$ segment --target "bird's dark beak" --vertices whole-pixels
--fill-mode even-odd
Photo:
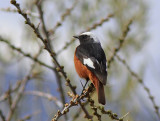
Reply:
[[[73,36],[74,38],[79,39],[79,36]]]

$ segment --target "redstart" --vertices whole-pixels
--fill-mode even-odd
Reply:
[[[107,78],[107,74],[106,57],[104,51],[101,46],[101,44],[99,40],[93,33],[89,32],[85,32],[77,36],[73,36],[73,37],[78,39],[80,43],[80,44],[76,49],[74,55],[74,61],[75,67],[77,72],[80,77],[86,79],[87,81],[90,80],[94,85],[96,89],[98,96],[98,102],[104,105],[106,104],[105,98],[104,87],[103,85],[106,85]]]

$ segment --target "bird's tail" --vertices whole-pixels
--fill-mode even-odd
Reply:
[[[96,89],[98,97],[98,102],[104,105],[106,104],[105,98],[104,87],[102,83],[95,77],[94,76],[90,76],[90,78]]]
[[[103,104],[104,106],[106,103],[105,99],[104,86],[103,85],[99,80],[98,83],[96,90],[97,88],[98,99],[99,103]]]

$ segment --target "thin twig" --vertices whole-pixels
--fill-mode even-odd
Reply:
[[[46,38],[48,41],[48,43],[51,49],[52,49],[51,46],[52,48],[51,44],[51,41],[49,36],[49,32],[47,30],[46,25],[44,19],[44,17],[42,9],[42,2],[44,1],[39,0],[41,1],[37,0],[36,2],[36,6],[37,6],[40,17],[40,18],[42,25],[42,29],[44,33]]]
[[[130,29],[129,28],[132,23],[133,20],[131,18],[125,27],[120,38],[119,39],[119,43],[118,47],[113,50],[113,54],[109,59],[107,64],[107,68],[110,68],[111,63],[115,60],[114,59],[115,56],[119,51],[122,47],[123,44]]]
[[[159,119],[160,119],[160,117],[159,108],[155,102],[154,97],[155,96],[151,95],[150,89],[145,85],[143,79],[138,76],[139,75],[135,73],[129,66],[126,61],[116,54],[116,58],[121,62],[123,62],[121,63],[125,66],[132,76],[136,78],[137,80],[142,86],[147,93],[149,98],[150,99],[152,103],[156,113]]]
[[[41,112],[39,111],[35,112],[33,114],[27,115],[24,117],[18,120],[19,121],[25,121],[31,119],[31,118]]]
[[[105,110],[104,107],[99,107],[101,106],[97,107],[101,112],[102,114],[106,114],[113,120],[123,121],[123,118],[119,118],[117,114],[112,112],[111,110]]]
[[[0,109],[0,116],[2,120],[2,121],[6,121],[6,119],[2,111]]]
[[[110,20],[111,17],[112,19],[113,15],[114,14],[108,14],[110,15],[106,15],[108,16],[102,19],[97,23],[95,23],[90,27],[89,27],[85,30],[79,33],[87,32],[85,31],[90,31],[97,28],[97,27],[101,26],[106,22]],[[58,55],[64,50],[68,48],[75,40],[74,38],[72,39],[71,40],[71,41],[66,43],[64,47],[61,48],[63,49],[61,49],[57,52],[57,56]]]
[[[17,106],[19,102],[23,95],[23,93],[29,80],[35,77],[36,75],[32,73],[32,72],[35,67],[36,63],[35,63],[33,64],[32,64],[31,68],[27,76],[25,76],[25,77],[22,81],[21,79],[21,84],[17,93],[10,108],[10,110],[7,116],[7,121],[10,121],[11,120],[14,113],[17,108]],[[35,58],[39,58],[37,57],[41,54],[42,50],[41,48],[38,53],[39,54],[36,54]]]
[[[13,9],[9,7],[7,8],[1,8],[0,11],[8,12],[17,13],[18,12],[17,9]],[[32,12],[28,10],[21,10],[24,12],[28,15],[30,16],[39,18],[39,15],[36,13]]]
[[[73,10],[76,6],[79,0],[74,0],[74,2],[70,8],[66,9],[64,13],[61,15],[60,19],[53,28],[54,29],[50,30],[50,34],[54,35],[56,30],[57,30],[57,28],[61,26],[66,17],[70,15],[71,14],[71,10],[72,12]]]
[[[11,104],[11,108],[7,116],[7,121],[10,121],[14,113],[18,103],[19,102],[21,97],[22,97],[22,95],[27,83],[33,76],[34,75],[27,75],[22,81],[21,87],[20,87],[16,96],[13,101],[12,106]]]
[[[53,50],[51,44],[50,36],[47,30],[46,25],[44,19],[44,17],[42,9],[42,1],[37,0],[36,3],[40,16],[40,19],[42,23],[42,29],[44,33],[46,38],[47,38],[49,45],[49,46],[51,49],[52,50]],[[56,75],[56,79],[58,86],[61,98],[63,105],[65,104],[65,99],[66,101],[65,97],[64,90],[62,87],[62,81],[60,77],[61,76],[59,76],[57,71],[53,70],[54,74]],[[67,116],[65,116],[66,121],[67,120]]]
[[[62,102],[60,102],[57,98],[53,96],[49,93],[46,93],[38,91],[28,91],[23,93],[26,94],[38,96],[46,98],[50,101],[54,101],[59,108],[62,108],[63,106]]]
[[[101,121],[101,115],[98,113],[97,108],[94,104],[94,100],[91,99],[90,94],[88,97],[88,101],[90,105],[92,110],[94,111],[93,114],[94,115],[97,117],[98,121]]]
[[[15,86],[12,87],[14,88],[9,89],[3,94],[0,96],[0,102],[4,101],[5,100],[9,97],[9,93],[13,93],[14,92],[19,88],[21,84],[21,80],[20,80],[16,82]]]
[[[28,53],[23,52],[21,49],[21,48],[16,47],[13,45],[8,41],[0,36],[0,41],[4,42],[5,43],[14,50],[15,50],[20,53],[24,56],[27,57],[41,65],[48,68],[52,70],[55,70],[55,68],[53,68],[53,67],[46,64],[34,57],[33,57]]]

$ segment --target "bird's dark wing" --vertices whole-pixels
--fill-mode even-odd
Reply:
[[[94,73],[101,82],[101,83],[105,85],[106,83],[107,78],[106,61],[106,57],[104,52],[100,44],[101,43],[89,43],[85,44],[82,44],[77,47],[76,51],[76,55],[79,60],[93,73]]]

